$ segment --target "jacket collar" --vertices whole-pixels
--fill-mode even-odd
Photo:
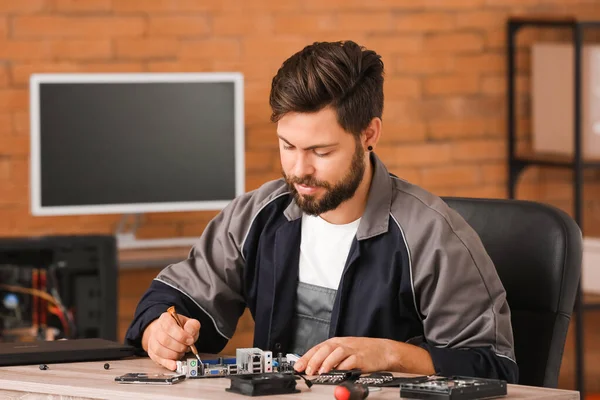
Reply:
[[[359,225],[356,236],[358,240],[367,239],[388,231],[389,217],[391,209],[392,193],[392,183],[391,178],[387,169],[381,160],[372,152],[370,158],[373,168],[373,176],[368,196],[366,208]],[[302,216],[302,211],[293,199],[283,213],[289,222],[295,220]]]

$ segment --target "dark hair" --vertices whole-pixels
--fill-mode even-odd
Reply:
[[[338,122],[343,129],[358,137],[374,117],[382,118],[383,106],[383,63],[380,55],[351,41],[338,42],[317,42],[304,48],[285,61],[273,79],[270,96],[270,105],[272,109],[271,122],[277,122],[288,112],[310,113],[319,111],[328,106],[332,106],[336,112]]]

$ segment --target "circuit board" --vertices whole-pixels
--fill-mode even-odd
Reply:
[[[213,378],[233,376],[253,374],[274,373],[293,373],[293,366],[299,355],[289,354],[284,356],[280,353],[274,358],[271,351],[264,351],[258,348],[241,348],[236,350],[236,358],[203,359],[201,364],[197,358],[192,357],[177,362],[177,366],[176,373],[185,374],[187,378]]]

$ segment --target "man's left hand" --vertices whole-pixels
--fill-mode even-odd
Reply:
[[[319,374],[326,373],[333,369],[348,370],[348,369],[359,368],[363,372],[383,371],[390,370],[391,362],[390,357],[397,348],[397,342],[385,339],[357,337],[336,337],[327,340],[313,347],[294,364],[294,368],[298,371],[304,371],[308,375]]]

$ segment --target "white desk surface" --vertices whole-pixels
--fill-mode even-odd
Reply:
[[[0,400],[7,399],[62,399],[205,399],[210,400],[249,399],[249,397],[224,391],[230,386],[230,380],[226,378],[188,380],[172,385],[156,385],[120,384],[113,381],[116,376],[131,372],[165,372],[166,370],[156,365],[148,357],[115,361],[109,361],[110,369],[104,370],[104,362],[49,364],[47,370],[40,370],[38,365],[4,367],[0,367]],[[508,385],[508,399],[579,399],[579,392],[512,385]],[[309,390],[302,380],[297,380],[297,388],[302,392],[297,394],[273,395],[262,398],[270,400],[291,400],[299,397],[315,400],[332,400],[334,386],[324,385],[314,385]],[[380,400],[399,400],[399,388],[384,388],[382,391],[372,391],[367,399]]]

